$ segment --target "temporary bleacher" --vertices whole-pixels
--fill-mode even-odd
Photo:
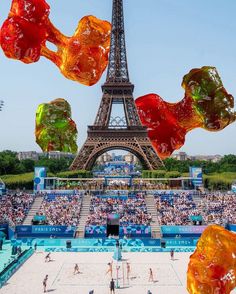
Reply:
[[[161,231],[161,227],[158,220],[158,215],[159,213],[156,208],[154,196],[152,195],[146,195],[145,198],[145,200],[147,208],[148,214],[149,212],[152,216],[151,229],[152,238],[157,238],[157,239],[162,237]]]
[[[91,203],[90,208],[87,215],[87,224],[85,228],[85,237],[92,238],[100,237],[102,238],[106,237],[107,233],[107,229],[106,224],[107,222],[106,215],[111,214],[119,214],[120,216],[119,236],[122,238],[123,236],[130,237],[150,238],[151,234],[150,219],[151,213],[148,212],[147,205],[144,195],[137,195],[137,193],[122,193],[119,191],[111,191],[114,193],[99,195],[94,195],[90,203]],[[138,220],[132,218],[133,216],[137,216],[138,210],[140,210],[142,214]],[[101,208],[102,215],[102,219],[101,216],[96,220],[96,214],[100,215],[98,214]],[[109,208],[107,211],[103,211],[102,207],[107,204]],[[89,217],[94,215],[94,219],[90,220],[89,221]],[[145,223],[142,222],[144,216],[145,218]],[[158,230],[156,227],[156,234]],[[150,204],[150,210],[152,205]],[[96,208],[99,208],[97,212]],[[130,215],[131,219],[128,219]],[[136,205],[136,200],[138,202]],[[121,211],[121,207],[123,208]],[[110,203],[108,202],[113,201]],[[160,228],[159,233],[160,235]]]
[[[82,204],[80,214],[79,225],[77,227],[75,235],[76,238],[84,238],[85,236],[85,228],[87,219],[89,212],[91,200],[91,195],[87,194],[88,195],[84,195],[82,199]]]
[[[41,196],[37,196],[34,200],[33,204],[32,204],[31,208],[28,213],[23,223],[23,225],[30,225],[32,224],[32,220],[39,210],[43,201],[43,197]]]

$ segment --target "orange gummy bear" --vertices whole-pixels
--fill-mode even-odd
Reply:
[[[44,45],[42,49],[42,55],[54,62],[60,69],[63,75],[67,78],[90,86],[96,84],[101,77],[108,64],[108,58],[110,47],[110,33],[111,27],[110,22],[102,21],[93,16],[86,16],[81,19],[73,37],[67,37],[63,35],[51,24],[49,28],[49,40],[58,46],[58,51],[54,52],[50,50]]]
[[[111,25],[109,22],[100,20],[93,16],[86,16],[82,18],[75,33],[72,37],[68,37],[62,34],[51,22],[49,18],[50,7],[45,0],[13,0],[8,19],[2,24],[0,40],[1,46],[6,56],[10,58],[19,60],[25,63],[37,62],[41,56],[45,56],[57,65],[63,75],[67,78],[81,83],[87,85],[93,85],[98,82],[107,66],[108,62],[108,56],[110,48],[110,41]],[[47,41],[53,43],[57,48],[56,52],[50,50],[46,46]]]
[[[196,251],[191,255],[188,267],[187,280],[187,288],[190,294],[229,294],[236,286],[236,235],[220,226],[213,225],[206,228],[198,242],[197,245]]]

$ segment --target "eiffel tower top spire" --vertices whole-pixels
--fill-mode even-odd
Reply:
[[[129,75],[128,70],[126,50],[125,39],[124,21],[123,6],[123,0],[113,0],[112,22],[111,43],[110,49],[109,62],[107,74],[106,83],[129,83]]]

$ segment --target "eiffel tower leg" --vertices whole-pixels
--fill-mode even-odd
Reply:
[[[159,157],[152,144],[149,138],[147,138],[138,143],[140,143],[140,146],[145,156],[146,161],[149,163],[149,169],[151,170],[155,170],[159,169],[159,168],[164,166],[163,162],[162,161]]]
[[[98,157],[104,153],[108,151],[116,149],[120,149],[125,150],[135,155],[139,160],[143,167],[143,168],[152,170],[157,169],[161,166],[163,166],[163,164],[156,153],[149,139],[147,138],[135,138],[137,137],[129,138],[123,138],[119,137],[115,139],[107,137],[108,138],[88,138],[73,162],[70,168],[72,170],[91,170]]]
[[[134,102],[133,97],[128,98],[124,99],[124,106],[126,117],[126,118],[128,125],[133,126],[137,126],[141,125],[141,123],[136,107]]]
[[[72,163],[70,167],[70,170],[88,170],[87,165],[88,162],[91,154],[95,148],[96,146],[90,143],[89,144],[88,138],[85,143],[81,149]]]

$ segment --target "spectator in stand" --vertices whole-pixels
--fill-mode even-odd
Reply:
[[[226,223],[236,223],[236,197],[233,195],[219,193],[207,194],[203,196],[200,202],[195,203],[194,199],[189,192],[184,192],[168,194],[167,192],[162,192],[155,195],[157,210],[159,214],[158,220],[161,225],[192,225],[190,217],[201,215],[205,224],[213,223],[223,225]]]
[[[227,223],[236,224],[236,199],[235,195],[229,194],[216,193],[212,193],[204,196],[201,202],[201,204],[204,208],[203,218],[206,224],[207,223],[214,223],[223,225]]]
[[[203,196],[200,201],[195,202],[193,197],[190,192],[169,193],[166,191],[154,194],[158,213],[158,220],[160,225],[192,225],[190,217],[201,215],[205,224],[214,223],[223,225],[227,223],[236,224],[236,196],[224,193],[210,193]],[[119,191],[119,196],[116,190],[116,197],[101,197],[93,196],[91,200],[90,212],[87,221],[86,225],[106,225],[107,219],[107,215],[111,213],[118,213],[120,216],[120,223],[122,226],[135,225],[150,225],[152,219],[151,214],[148,213],[145,201],[145,192],[135,194],[125,199],[123,191]],[[79,222],[81,206],[81,193],[76,195],[56,196],[51,198],[46,195],[39,210],[38,215],[45,215],[49,225],[58,225],[77,226]],[[0,223],[8,223],[12,226],[22,224],[34,200],[34,196],[26,193],[16,193],[7,195],[0,197]]]
[[[0,223],[8,223],[12,226],[22,224],[34,200],[34,196],[30,194],[24,193],[17,193],[13,194],[9,194],[5,195],[0,198]]]
[[[67,196],[56,196],[53,200],[45,198],[41,206],[39,211],[39,215],[45,215],[46,217],[47,223],[50,225],[58,225],[77,226],[79,223],[80,214],[81,206],[81,195],[69,195]]]
[[[124,226],[129,225],[150,225],[151,219],[151,215],[147,211],[144,195],[141,193],[139,193],[135,196],[127,199],[120,197],[109,197],[103,198],[94,196],[91,200],[90,213],[86,225],[106,225],[107,219],[107,215],[111,213],[118,213],[120,216],[120,225]]]

